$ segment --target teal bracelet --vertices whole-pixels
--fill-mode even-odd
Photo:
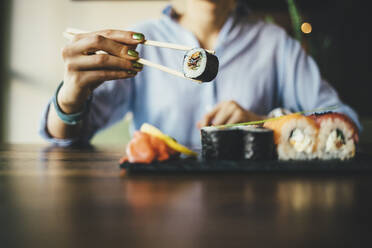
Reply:
[[[52,100],[53,102],[54,107],[59,117],[65,124],[70,125],[77,125],[83,118],[85,114],[88,110],[92,98],[91,95],[85,104],[84,103],[83,111],[77,113],[71,114],[66,114],[63,112],[58,104],[57,97],[60,90],[63,85],[63,80],[58,87],[56,91]]]

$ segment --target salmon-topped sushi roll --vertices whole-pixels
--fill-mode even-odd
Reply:
[[[276,145],[278,158],[281,160],[303,160],[316,158],[316,146],[317,142],[318,128],[314,120],[303,115],[299,114],[291,114],[280,117],[279,119],[277,119],[264,122],[264,127],[274,130],[274,141]]]
[[[347,116],[345,114],[332,112],[325,112],[327,113],[309,115],[317,124],[319,128],[317,154],[320,159],[338,159],[342,160],[349,159],[355,156],[356,151],[356,147],[359,139],[358,134],[358,129],[354,122]]]

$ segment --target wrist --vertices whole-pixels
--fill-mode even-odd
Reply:
[[[57,97],[57,101],[60,108],[64,113],[69,114],[77,113],[82,111],[87,100],[89,99],[90,93],[86,91],[84,91],[80,89],[72,89],[68,88],[65,84],[63,84],[60,89],[56,97]]]
[[[52,101],[54,106],[54,108],[57,114],[64,123],[68,125],[77,125],[83,118],[87,112],[89,108],[89,107],[92,97],[90,96],[88,100],[86,100],[82,106],[81,108],[79,104],[79,107],[82,110],[77,112],[78,107],[75,107],[71,108],[71,106],[78,106],[77,104],[70,105],[66,105],[70,107],[70,113],[64,111],[61,107],[59,102],[58,101],[60,91],[64,84],[63,81],[58,87]]]

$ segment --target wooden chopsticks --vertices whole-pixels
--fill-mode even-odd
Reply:
[[[144,45],[153,46],[157,47],[173,49],[177,50],[188,51],[193,49],[194,47],[187,46],[183,45],[176,44],[164,42],[155,41],[151,40],[145,40],[143,44]],[[73,28],[67,28],[65,32],[63,33],[64,37],[68,39],[72,39],[75,34],[84,33],[88,33],[88,31],[85,31]],[[209,50],[205,49],[205,51],[211,54],[215,54],[215,51],[213,50]]]
[[[175,49],[177,50],[188,51],[193,49],[193,47],[186,46],[182,45],[175,44],[163,42],[160,42],[151,40],[147,40],[142,44],[146,45],[158,47],[165,48]],[[215,54],[215,51],[213,50],[211,50],[203,49],[207,52],[211,54]]]
[[[184,74],[180,72],[159,64],[154,63],[150,61],[140,58],[136,61],[142,64],[165,72],[173,75],[193,81],[198,83],[202,83],[202,81],[193,79],[187,77],[186,78]],[[166,48],[179,50],[186,51],[193,49],[194,48],[182,45],[181,45],[163,42],[154,41],[150,40],[146,40],[143,44],[144,45]],[[63,32],[63,36],[67,39],[71,41],[74,37],[76,34],[83,33],[88,33],[88,31],[85,31],[73,28],[67,28],[65,32]],[[211,50],[204,50],[207,52],[215,55],[215,51]],[[107,53],[103,51],[99,51],[95,53],[106,54],[108,54]]]

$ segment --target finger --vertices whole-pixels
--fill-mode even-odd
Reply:
[[[209,114],[207,114],[197,123],[199,124],[197,124],[199,128],[203,128],[202,127],[211,125],[211,121],[213,118],[213,116]]]
[[[129,59],[137,60],[139,55],[137,51],[135,51],[137,47],[136,45],[126,45],[128,50],[128,55],[135,58],[131,58]],[[99,54],[94,50],[90,52],[86,52],[86,55],[90,55]]]
[[[131,78],[135,76],[136,76],[136,72],[129,71],[109,70],[102,70],[98,71],[88,71],[80,72],[79,75],[79,82],[80,82],[82,86],[87,86],[89,87],[94,86],[98,86],[97,83],[100,84],[105,81],[106,81]]]
[[[114,30],[100,30],[102,31],[98,31],[87,33],[77,34],[74,36],[74,40],[76,41],[93,35],[97,35],[102,36],[115,41],[121,43],[128,45],[136,45],[141,43],[145,41],[145,37],[142,33],[138,33],[130,31]]]
[[[212,121],[215,115],[218,111],[221,106],[222,105],[217,105],[214,109],[205,115],[204,116],[198,123],[198,124],[200,128],[206,126],[211,125],[211,121]]]
[[[233,113],[236,108],[234,104],[229,104],[228,102],[223,104],[218,112],[215,116],[211,123],[214,125],[219,125],[226,124],[227,121]]]
[[[226,124],[227,121],[230,117],[232,113],[224,110],[225,109],[221,109],[216,115],[213,119],[212,122],[213,125],[219,125]]]
[[[196,124],[197,129],[201,129],[203,127],[201,121],[198,121]]]
[[[119,43],[115,41],[99,35],[92,35],[87,37],[86,37],[66,46],[64,50],[63,49],[63,54],[64,58],[72,57],[72,56],[84,54],[85,55],[89,55],[101,50],[106,52],[112,55],[130,60],[138,60],[138,54],[135,50],[131,49],[127,46]]]
[[[230,117],[227,121],[226,124],[234,124],[238,123],[243,122],[242,113],[239,111],[235,111]]]
[[[74,57],[69,59],[66,63],[66,69],[70,71],[77,70],[100,70],[104,69],[109,70],[135,70],[140,68],[133,66],[138,63],[121,58],[106,54],[98,54],[100,55],[82,56]]]
[[[203,127],[208,125],[208,123],[206,119],[206,117],[205,115],[202,119],[197,122],[197,126],[199,129]]]
[[[132,64],[132,68],[134,69],[130,69],[138,72],[139,72],[143,70],[143,64],[133,61],[131,62]]]

